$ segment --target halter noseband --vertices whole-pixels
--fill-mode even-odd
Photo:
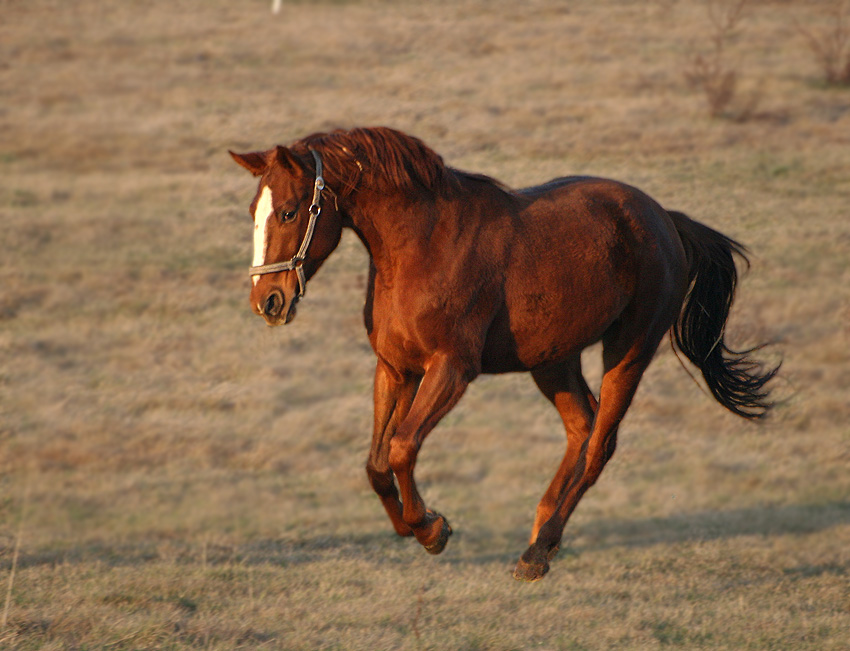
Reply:
[[[323,175],[323,169],[321,157],[316,150],[310,149],[316,164],[316,176],[312,201],[309,210],[309,219],[306,233],[297,253],[288,261],[250,267],[249,271],[251,276],[295,270],[297,274],[299,288],[297,298],[302,298],[306,291],[306,279],[303,266],[314,232],[317,219],[321,211],[321,193],[325,186]]]

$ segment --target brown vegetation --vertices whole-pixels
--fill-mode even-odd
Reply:
[[[822,71],[825,83],[835,85],[850,85],[850,16],[850,9],[846,0],[840,0],[827,9],[826,16],[829,24],[819,29],[808,28],[799,23],[797,25],[799,31],[805,38],[810,49]]]
[[[821,3],[759,2],[748,17],[742,50],[748,78],[762,80],[759,108],[771,120],[706,120],[704,98],[683,83],[680,67],[704,32],[705,4],[697,2],[387,2],[286,2],[274,17],[268,0],[150,3],[36,0],[4,3],[0,32],[0,476],[0,599],[11,589],[0,649],[456,649],[848,648],[850,624],[850,456],[850,109],[843,90],[815,84],[808,46],[794,22],[813,29]],[[247,306],[252,182],[234,167],[225,149],[251,150],[331,127],[384,123],[422,137],[454,166],[490,174],[516,187],[572,172],[605,175],[627,181],[752,247],[753,268],[743,278],[728,335],[735,345],[774,339],[784,359],[781,407],[763,427],[741,422],[700,392],[667,349],[658,354],[621,429],[618,452],[573,517],[556,571],[542,583],[522,586],[509,577],[536,504],[564,449],[559,418],[525,377],[483,378],[429,439],[417,471],[426,499],[450,518],[456,536],[438,559],[394,537],[363,473],[370,432],[372,358],[360,320],[367,261],[357,240],[348,237],[316,277],[292,327],[268,331]],[[595,350],[586,365],[599,373]]]
[[[712,118],[727,117],[743,123],[755,115],[760,99],[760,90],[751,90],[745,99],[741,97],[739,81],[739,64],[730,60],[729,47],[737,38],[741,22],[745,19],[750,3],[746,0],[709,0],[706,4],[708,21],[710,25],[704,38],[708,43],[706,51],[693,53],[685,70],[685,77],[691,87],[702,91],[707,103],[709,112]]]

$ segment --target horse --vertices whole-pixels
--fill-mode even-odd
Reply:
[[[413,536],[430,554],[441,554],[453,530],[444,516],[426,506],[413,479],[417,456],[427,436],[458,401],[477,375],[527,372],[562,418],[567,440],[564,458],[538,505],[527,550],[520,556],[513,574],[519,581],[542,579],[559,548],[567,520],[615,452],[618,428],[664,334],[700,371],[715,400],[747,420],[763,418],[772,406],[768,384],[780,367],[767,369],[752,358],[757,347],[739,350],[727,347],[724,330],[737,285],[736,257],[749,265],[745,246],[678,211],[668,211],[642,191],[618,181],[586,176],[568,176],[516,191],[487,176],[454,169],[420,139],[383,126],[315,133],[286,146],[230,156],[260,180],[251,206],[254,246],[250,306],[270,326],[292,323],[308,283],[339,243],[343,227],[353,230],[370,256],[363,322],[377,360],[374,381],[374,429],[365,471],[398,536]],[[603,375],[597,397],[582,375],[581,350],[602,341]]]

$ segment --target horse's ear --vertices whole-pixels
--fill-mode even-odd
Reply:
[[[243,154],[239,154],[229,150],[230,155],[238,164],[246,169],[255,176],[260,176],[265,172],[268,166],[266,155],[264,152],[254,152]]]
[[[278,163],[285,169],[296,175],[304,175],[307,170],[302,162],[299,161],[291,152],[288,148],[278,145],[276,148],[276,155]]]

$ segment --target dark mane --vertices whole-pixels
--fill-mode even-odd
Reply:
[[[482,175],[465,173],[446,166],[442,157],[417,138],[387,127],[371,127],[312,134],[292,144],[291,151],[311,161],[308,149],[316,149],[322,156],[328,181],[344,196],[355,190],[359,181],[363,180],[373,186],[386,186],[407,191],[426,190],[441,196],[449,195],[460,188],[460,179],[465,178],[488,182],[506,190],[499,182]]]

